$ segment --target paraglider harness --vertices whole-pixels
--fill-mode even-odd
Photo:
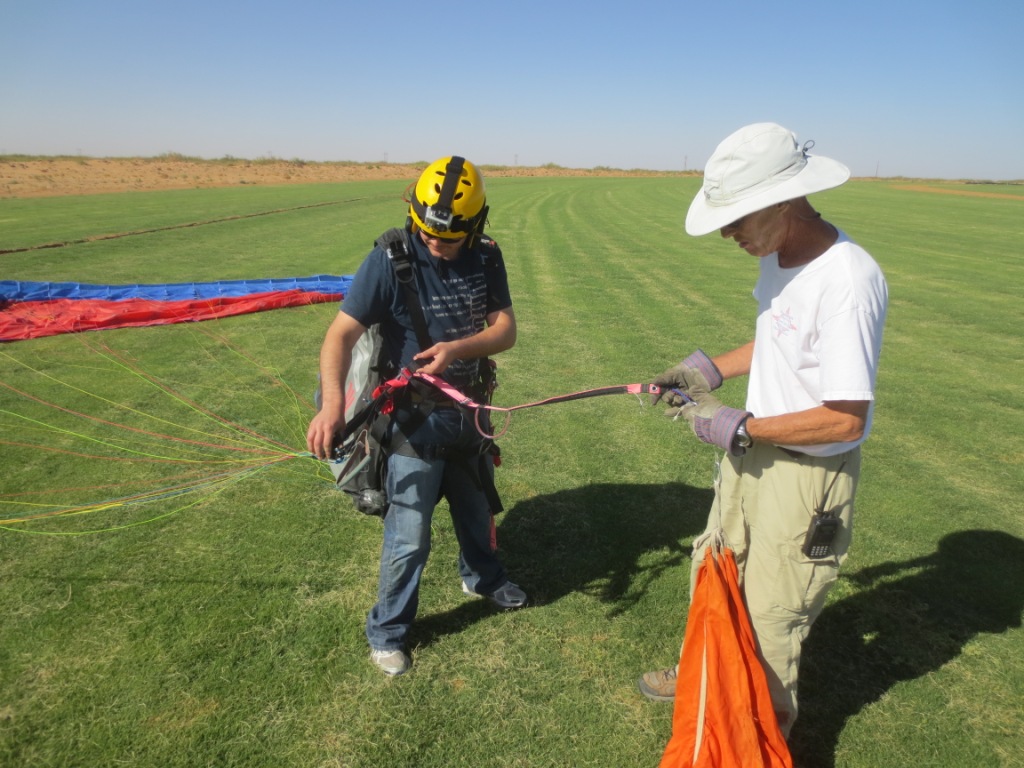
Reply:
[[[494,440],[482,436],[478,451],[473,453],[437,445],[417,446],[411,444],[408,439],[425,421],[435,407],[459,407],[455,401],[442,398],[433,386],[412,376],[415,364],[396,372],[383,347],[378,323],[368,329],[359,343],[366,346],[363,350],[354,350],[351,370],[345,384],[347,400],[354,397],[345,429],[339,436],[330,464],[338,488],[350,496],[356,509],[365,514],[385,517],[388,508],[387,487],[388,456],[394,454],[429,459],[441,459],[461,463],[478,488],[484,492],[493,514],[503,510],[488,463],[500,464],[500,450]],[[393,228],[374,241],[387,255],[403,291],[421,351],[433,346],[422,307],[407,229]],[[489,404],[496,385],[496,363],[488,358],[478,360],[478,378],[466,392],[475,402]],[[487,265],[498,246],[489,238],[479,237],[478,244]]]

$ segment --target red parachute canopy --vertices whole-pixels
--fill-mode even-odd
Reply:
[[[191,322],[294,306],[340,301],[347,292],[352,280],[350,276],[319,275],[305,278],[282,278],[192,283],[135,285],[104,285],[15,281],[0,281],[0,341],[10,341],[92,330]]]

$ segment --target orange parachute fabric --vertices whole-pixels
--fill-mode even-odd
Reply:
[[[739,587],[737,566],[731,549],[710,545],[699,569],[681,654],[673,716],[673,733],[662,757],[659,768],[792,768],[792,760],[777,721],[763,668],[758,658],[752,629]]]

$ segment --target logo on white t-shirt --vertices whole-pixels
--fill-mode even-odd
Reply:
[[[791,311],[788,307],[785,311],[779,314],[772,313],[772,324],[777,338],[788,334],[793,331],[797,331],[797,327],[794,323]]]

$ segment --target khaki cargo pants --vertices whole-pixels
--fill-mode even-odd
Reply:
[[[824,606],[826,595],[836,579],[851,541],[854,497],[860,470],[860,447],[833,457],[794,456],[771,444],[755,443],[743,457],[726,456],[721,462],[716,483],[716,493],[706,531],[722,528],[727,546],[734,551],[740,582],[782,733],[787,737],[797,716],[797,684],[802,642]],[[819,505],[838,471],[838,477],[828,496],[827,509],[836,511],[843,523],[833,545],[834,555],[813,561],[800,552],[815,508]],[[706,551],[694,549],[691,579],[691,601],[697,573]]]

